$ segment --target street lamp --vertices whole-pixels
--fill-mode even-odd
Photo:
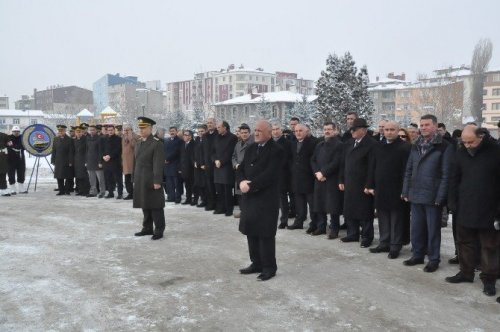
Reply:
[[[142,104],[142,115],[144,118],[145,114],[145,110],[146,106],[149,106],[149,102],[148,104],[149,98],[149,89],[145,88],[136,88],[136,91],[146,92],[146,104]]]

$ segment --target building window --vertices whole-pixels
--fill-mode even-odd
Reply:
[[[491,117],[491,122],[496,122],[500,121],[500,116],[495,116]]]
[[[33,125],[38,123],[37,120],[38,119],[31,119],[30,124]]]
[[[492,95],[495,96],[500,96],[500,89],[498,88],[494,89],[492,89]]]
[[[249,117],[249,108],[250,107],[246,106],[244,108],[244,113],[245,117]]]
[[[492,110],[500,110],[500,103],[493,103],[492,106]]]
[[[487,94],[487,89],[483,89],[483,96],[486,96]]]
[[[4,119],[0,119],[0,124],[5,124],[6,122],[6,120]]]
[[[482,104],[482,110],[487,110],[487,105],[486,104]]]
[[[237,114],[237,108],[235,107],[233,107],[232,112],[232,117],[235,118],[236,118]]]
[[[13,124],[16,125],[20,124],[20,119],[18,118],[14,118],[13,120]]]

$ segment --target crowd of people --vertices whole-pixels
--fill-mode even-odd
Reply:
[[[441,261],[441,227],[446,226],[450,213],[457,256],[449,260],[449,264],[459,264],[459,273],[445,279],[450,283],[473,282],[477,269],[486,295],[495,296],[500,262],[500,146],[487,130],[470,123],[450,134],[433,114],[421,116],[419,125],[413,124],[406,128],[394,121],[380,120],[376,134],[370,130],[367,121],[351,111],[346,117],[346,131],[342,134],[338,123],[324,123],[322,137],[314,137],[309,127],[296,118],[291,118],[288,129],[277,123],[258,121],[254,131],[246,124],[241,124],[233,133],[228,123],[210,118],[194,130],[158,127],[153,137],[152,119],[139,118],[140,135],[134,133],[132,125],[82,125],[71,128],[69,136],[64,125],[57,126],[58,135],[54,142],[52,157],[58,186],[58,195],[72,195],[109,199],[114,198],[134,201],[134,207],[144,207],[148,193],[144,183],[154,184],[157,205],[144,213],[143,229],[136,236],[153,235],[153,239],[161,238],[165,227],[163,208],[165,203],[191,205],[223,216],[240,218],[240,231],[247,236],[252,265],[239,271],[243,274],[260,273],[259,280],[271,279],[277,271],[274,238],[278,229],[299,230],[309,218],[306,234],[337,239],[342,228],[347,233],[339,239],[344,243],[357,242],[371,253],[387,253],[389,259],[398,259],[402,247],[411,243],[412,256],[402,262],[407,267],[425,263],[423,271],[431,273],[437,270]],[[10,162],[10,150],[19,149],[14,132],[9,141],[0,135],[0,152],[4,139]],[[379,243],[374,247],[374,218],[378,219]],[[24,173],[16,162],[17,183],[24,183]],[[140,145],[149,147],[150,155],[137,151]],[[9,184],[15,182],[9,167]],[[138,186],[141,191],[140,198],[135,198]],[[0,162],[0,175],[5,168]]]

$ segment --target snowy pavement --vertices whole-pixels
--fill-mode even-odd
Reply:
[[[279,230],[277,238],[278,274],[268,282],[258,282],[255,275],[245,276],[239,274],[238,269],[248,265],[246,239],[237,231],[237,219],[212,214],[191,206],[167,205],[165,210],[167,226],[164,239],[153,241],[148,237],[137,238],[132,235],[141,228],[141,210],[131,208],[131,202],[122,200],[55,196],[55,181],[44,179],[36,192],[14,197],[0,197],[0,331],[306,331],[495,331],[500,325],[500,307],[493,298],[484,296],[479,278],[472,284],[453,285],[445,283],[444,278],[457,273],[457,267],[446,263],[453,253],[450,227],[443,229],[442,264],[437,272],[430,274],[422,272],[423,265],[404,267],[401,262],[410,255],[409,247],[405,247],[400,258],[390,261],[385,254],[372,254],[357,244],[306,235],[304,231]]]

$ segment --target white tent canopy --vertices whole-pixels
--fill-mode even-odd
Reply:
[[[100,115],[103,116],[116,116],[118,113],[115,111],[109,106],[106,107],[106,108],[101,111]]]
[[[77,116],[80,117],[94,117],[94,114],[87,109],[84,109],[78,113]]]

